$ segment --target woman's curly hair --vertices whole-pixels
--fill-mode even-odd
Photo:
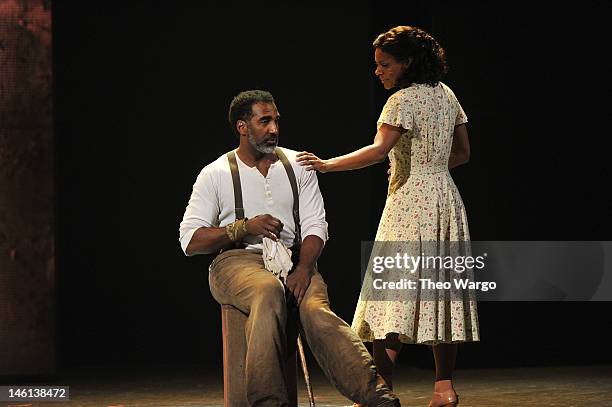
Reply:
[[[423,30],[412,26],[399,26],[379,35],[373,42],[373,46],[391,55],[399,62],[407,62],[412,58],[412,62],[398,83],[399,87],[407,87],[414,83],[423,83],[435,86],[443,78],[446,73],[448,68],[446,62],[445,51],[432,36]]]

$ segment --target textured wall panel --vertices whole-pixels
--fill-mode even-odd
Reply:
[[[51,95],[52,86],[51,23],[50,1],[0,0],[0,375],[25,375],[51,373],[55,367],[55,316],[54,219],[53,132],[52,126]]]

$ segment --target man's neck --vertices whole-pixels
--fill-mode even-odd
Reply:
[[[240,144],[236,152],[243,163],[251,167],[260,165],[266,163],[273,163],[278,159],[275,153],[263,153],[257,150],[250,145]]]

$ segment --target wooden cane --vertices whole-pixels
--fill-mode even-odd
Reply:
[[[307,391],[309,400],[310,407],[315,407],[315,403],[308,369],[303,345],[301,337],[301,330],[302,332],[301,325],[298,320],[298,325],[300,332],[298,334],[297,341],[298,351],[303,373]]]

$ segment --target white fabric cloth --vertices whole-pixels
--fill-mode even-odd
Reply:
[[[286,283],[286,278],[293,265],[291,258],[291,250],[286,247],[281,240],[275,241],[264,236],[263,241],[263,251],[262,255],[264,262],[265,268],[281,279],[282,283]]]
[[[204,167],[197,178],[179,230],[179,237],[182,249],[185,250],[196,230],[201,227],[223,227],[236,220],[233,185],[228,159],[225,154]],[[263,176],[256,167],[250,167],[243,163],[237,153],[236,156],[240,174],[245,216],[251,218],[263,214],[269,214],[281,220],[284,225],[280,238],[286,247],[292,246],[296,229],[293,218],[293,192],[285,169],[280,159],[270,166],[267,176]],[[328,227],[325,217],[324,203],[319,188],[315,171],[307,171],[295,161],[296,151],[282,148],[293,168],[298,186],[300,219],[302,240],[309,235],[316,235],[325,242],[328,238]],[[262,236],[246,236],[247,249],[262,249]]]

